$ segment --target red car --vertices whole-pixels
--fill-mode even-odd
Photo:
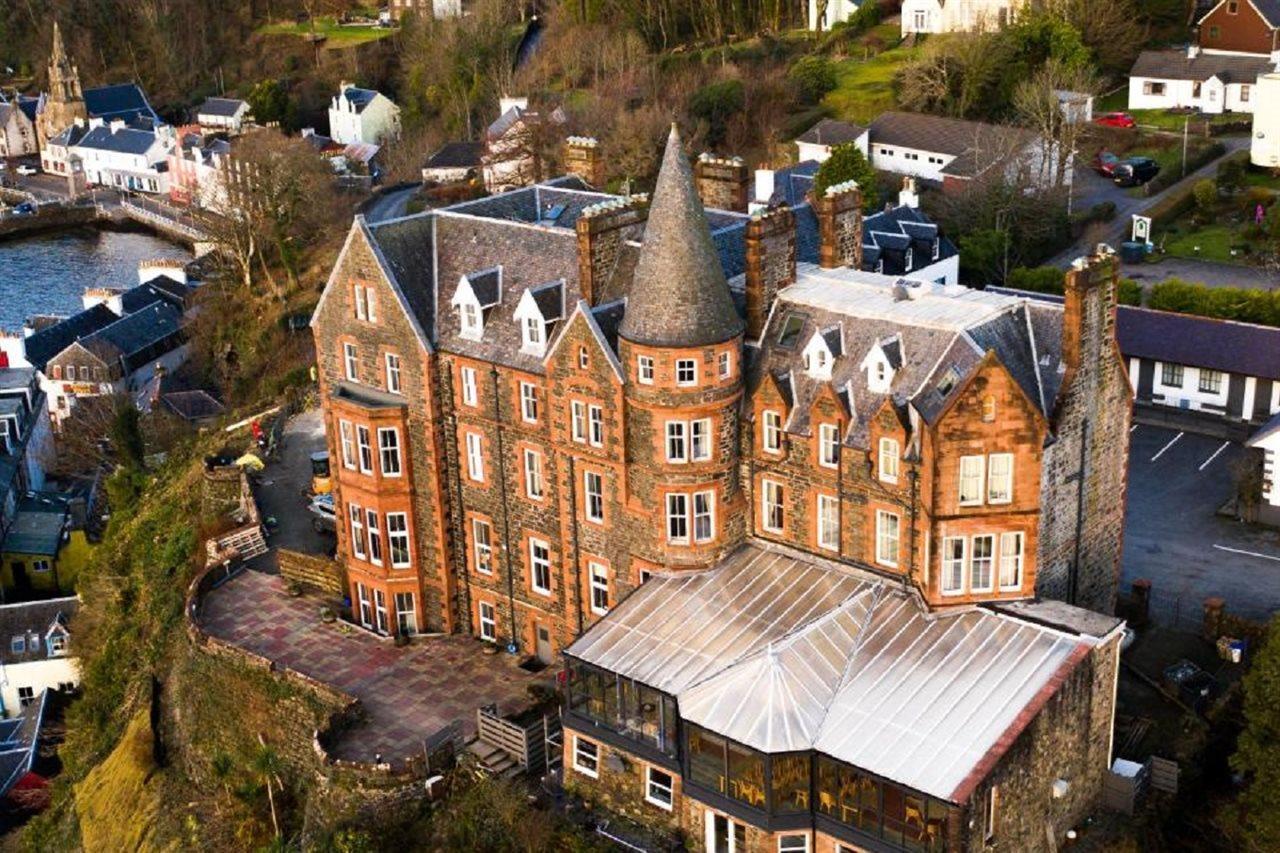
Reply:
[[[1092,168],[1101,175],[1108,177],[1113,177],[1115,168],[1122,162],[1121,158],[1117,155],[1109,151],[1103,150],[1099,150],[1095,156],[1091,164]]]
[[[1121,112],[1112,112],[1098,116],[1093,119],[1094,123],[1105,126],[1129,129],[1136,127],[1136,123],[1132,116],[1127,113]]]

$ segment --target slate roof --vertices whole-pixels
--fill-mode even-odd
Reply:
[[[1253,435],[1247,440],[1246,445],[1252,447],[1259,447],[1264,440],[1276,435],[1280,434],[1280,412],[1276,412],[1270,419],[1257,429]]]
[[[1050,344],[1034,339],[1026,299],[965,288],[915,282],[917,297],[908,299],[900,290],[900,278],[844,268],[824,271],[809,261],[798,264],[797,283],[781,291],[762,338],[758,357],[750,366],[750,381],[754,389],[768,374],[787,383],[791,413],[784,427],[793,434],[809,433],[809,410],[820,389],[830,384],[851,406],[845,442],[857,447],[867,447],[867,424],[888,398],[900,411],[910,404],[931,424],[991,350],[1037,408],[1047,414],[1053,397],[1045,394],[1034,354]],[[804,369],[802,352],[815,332],[826,333],[835,327],[843,332],[843,355],[835,357],[830,380],[813,377]],[[878,345],[896,367],[888,394],[872,391],[862,364],[867,354]],[[779,338],[793,316],[801,325],[790,347]]]
[[[749,542],[713,569],[701,572],[657,573],[566,649],[566,654],[675,696],[683,719],[758,750],[774,754],[812,749],[936,798],[963,803],[994,757],[998,759],[1092,649],[1122,623],[1103,617],[1098,634],[1051,628],[1039,622],[981,608],[931,614],[915,594],[896,584],[814,556]]]
[[[38,369],[43,370],[49,359],[61,352],[74,342],[95,332],[116,321],[118,317],[105,305],[100,303],[43,329],[25,338],[23,342],[27,361]]]
[[[192,421],[217,417],[223,413],[225,408],[221,403],[204,390],[195,390],[171,392],[163,395],[161,399],[166,406],[184,420]]]
[[[827,118],[823,118],[802,134],[796,138],[795,142],[832,146],[856,142],[861,135],[866,132],[867,128],[848,122]]]
[[[480,166],[484,145],[480,142],[464,142],[449,142],[430,156],[424,164],[425,169],[442,169],[472,168]]]
[[[211,116],[233,118],[243,109],[249,108],[247,102],[239,99],[216,97],[208,97],[197,111],[197,116]]]
[[[374,253],[408,311],[420,338],[426,346],[434,346],[435,342],[435,223],[437,216],[432,210],[412,216],[369,225],[362,217],[357,220],[357,227],[361,228]]]
[[[122,309],[126,314],[131,313],[158,301],[165,301],[182,308],[193,291],[192,287],[165,275],[160,275],[124,292],[120,297]]]
[[[108,363],[120,358],[126,374],[131,372],[155,357],[176,347],[174,339],[180,332],[182,324],[182,311],[169,302],[157,301],[117,320],[81,340],[80,344]]]
[[[0,547],[4,552],[56,557],[60,549],[62,533],[69,515],[65,501],[32,498],[19,501],[16,513]]]
[[[920,269],[957,255],[959,250],[949,239],[940,235],[938,226],[917,208],[901,205],[863,218],[863,269],[875,271],[879,262],[883,264],[881,271],[887,275],[908,275]],[[934,259],[932,254],[934,239],[938,240],[938,258]],[[906,251],[912,249],[911,264],[907,264]]]
[[[1186,50],[1148,50],[1139,54],[1130,72],[1131,77],[1162,79],[1203,81],[1215,76],[1226,82],[1253,83],[1259,75],[1274,71],[1274,66],[1266,56],[1254,56],[1238,54],[1223,54],[1200,52],[1196,57],[1188,57]]]
[[[65,628],[78,609],[79,599],[75,596],[16,604],[0,604],[0,664],[11,665],[48,659],[49,655],[43,641],[45,636],[56,622]],[[13,649],[11,639],[18,636],[24,636],[24,648],[20,653]],[[33,650],[30,638],[34,635],[38,639]]]
[[[19,710],[17,717],[0,721],[0,797],[4,797],[32,769],[38,750],[40,729],[42,725],[48,691],[43,689],[32,702]]]
[[[89,118],[102,118],[107,121],[118,118],[127,121],[141,118],[158,124],[159,118],[153,110],[141,88],[135,83],[124,83],[83,90],[83,97]]]
[[[1035,135],[1028,129],[1005,125],[996,125],[945,117],[903,112],[886,112],[876,118],[870,127],[869,144],[895,146],[950,155],[956,159],[943,169],[943,173],[963,177],[970,177],[979,174],[1010,152],[1031,142]]]
[[[646,223],[644,239],[628,299],[628,308],[619,331],[622,337],[631,342],[653,346],[690,347],[724,342],[743,332],[744,324],[730,297],[725,276],[701,202],[695,190],[690,165],[682,149],[679,131],[672,125]]]
[[[52,144],[67,147],[76,145],[89,131],[88,125],[83,124],[72,124],[57,134],[50,140]]]
[[[38,113],[41,101],[40,97],[35,97],[19,95],[16,100],[17,105],[27,117],[34,123]]]
[[[115,129],[105,126],[90,129],[77,143],[77,147],[125,154],[144,155],[156,144],[156,136],[154,132],[127,127]]]
[[[1280,328],[1196,316],[1129,306],[1118,306],[1116,331],[1122,353],[1126,356],[1163,361],[1280,381]]]
[[[379,95],[378,91],[349,86],[342,90],[342,95],[354,108],[355,112],[360,113]]]
[[[1248,0],[1270,26],[1274,28],[1280,28],[1280,0]],[[1219,5],[1217,2],[1209,2],[1207,10],[1201,20],[1211,11]]]

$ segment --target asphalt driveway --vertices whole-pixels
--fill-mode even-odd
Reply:
[[[336,547],[336,537],[332,532],[318,533],[313,526],[314,517],[308,508],[311,477],[310,453],[327,449],[321,409],[310,409],[295,416],[285,425],[281,450],[258,476],[254,491],[262,517],[268,521],[268,541],[271,551],[254,560],[253,567],[273,574],[276,570],[275,549],[281,547],[309,554],[332,555]]]
[[[1280,609],[1280,531],[1216,515],[1216,511],[1233,493],[1232,471],[1246,451],[1241,445],[1191,433],[1137,424],[1131,433],[1128,498],[1124,533],[1123,584],[1125,589],[1134,579],[1145,578],[1153,583],[1153,606],[1155,610],[1177,608],[1182,619],[1198,619],[1204,599],[1213,595],[1226,599],[1228,610],[1254,618],[1266,618]]]

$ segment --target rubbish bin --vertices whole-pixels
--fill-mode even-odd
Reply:
[[[1127,264],[1133,264],[1140,263],[1144,260],[1146,253],[1146,244],[1134,241],[1126,241],[1121,244],[1120,253],[1122,261]]]

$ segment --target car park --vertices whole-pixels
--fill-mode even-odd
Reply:
[[[1103,149],[1097,152],[1093,159],[1091,166],[1097,173],[1107,177],[1111,177],[1116,166],[1121,162],[1121,158],[1112,152]]]

